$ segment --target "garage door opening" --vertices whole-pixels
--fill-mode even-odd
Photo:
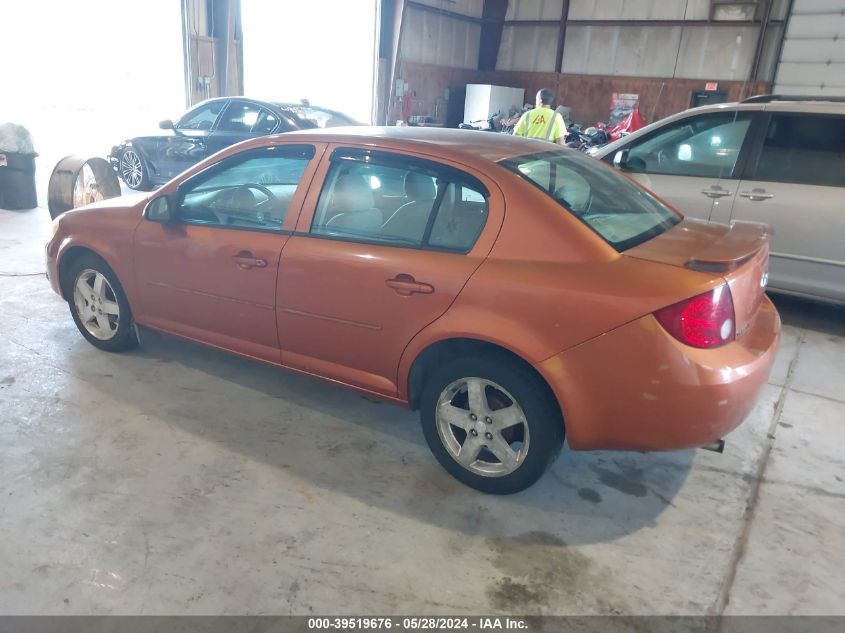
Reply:
[[[246,95],[263,100],[297,102],[306,98],[313,104],[340,111],[364,123],[372,123],[375,68],[377,48],[377,0],[323,0],[319,3],[278,2],[273,0],[242,0],[242,23],[244,36],[244,89]]]
[[[16,27],[3,29],[3,96],[0,100],[0,121],[9,121],[24,125],[31,132],[38,154],[37,178],[40,204],[45,205],[47,180],[54,165],[65,155],[106,156],[112,146],[129,137],[156,129],[159,120],[176,116],[183,110],[185,101],[181,10],[178,2],[159,0],[133,6],[108,0],[90,0],[84,4],[46,0],[31,0],[27,2],[4,2],[0,14],[0,23]]]

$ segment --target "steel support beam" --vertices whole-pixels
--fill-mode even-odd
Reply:
[[[760,69],[765,42],[765,38],[768,27],[770,23],[773,6],[773,0],[763,0],[763,6],[761,19],[756,42],[754,56],[749,75],[749,81],[754,81],[759,79]]]
[[[485,0],[483,9],[480,39],[478,70],[489,71],[495,70],[507,11],[508,0]]]
[[[380,53],[387,61],[387,73],[385,91],[378,97],[386,99],[384,106],[384,120],[375,121],[378,124],[386,125],[392,114],[396,99],[395,88],[399,70],[401,39],[404,20],[405,8],[409,3],[404,0],[383,0],[381,7],[380,42]]]
[[[559,26],[559,34],[556,55],[555,68],[555,72],[560,73],[562,72],[562,68],[566,31],[570,4],[570,0],[563,0],[561,16]]]
[[[596,20],[592,19],[588,20],[567,20],[568,26],[691,26],[733,27],[755,25],[761,24],[761,20],[743,21],[721,21],[699,20],[657,20],[653,19],[639,20]],[[559,20],[506,20],[504,26],[559,26]],[[770,20],[771,24],[783,23],[783,20]]]

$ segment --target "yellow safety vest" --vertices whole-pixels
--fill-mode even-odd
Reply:
[[[516,135],[555,141],[566,134],[566,128],[561,115],[549,108],[540,107],[531,110],[527,112],[521,117],[514,130],[514,134]]]

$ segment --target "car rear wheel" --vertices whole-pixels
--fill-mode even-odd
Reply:
[[[564,425],[559,409],[545,384],[528,368],[509,359],[490,356],[457,359],[435,370],[426,382],[421,399],[421,415],[424,434],[431,450],[444,468],[462,483],[485,493],[504,494],[519,492],[536,482],[557,457],[564,441]]]
[[[152,189],[147,168],[141,155],[136,149],[128,148],[122,152],[120,162],[120,173],[121,177],[128,187],[141,191],[148,191]]]
[[[65,292],[73,319],[82,335],[92,344],[102,350],[114,352],[124,351],[137,346],[137,338],[133,329],[131,311],[124,292],[114,272],[103,260],[95,255],[91,254],[82,256],[72,264],[65,277],[67,286]]]

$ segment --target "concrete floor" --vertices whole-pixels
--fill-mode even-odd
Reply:
[[[845,311],[787,300],[778,300],[787,327],[777,366],[754,413],[729,439],[725,455],[693,450],[669,454],[564,453],[552,471],[528,492],[505,498],[482,496],[454,482],[431,458],[414,414],[388,405],[371,403],[339,388],[151,333],[140,350],[119,356],[100,352],[81,339],[64,305],[41,276],[6,276],[43,271],[42,247],[50,227],[46,212],[41,209],[25,212],[0,211],[0,573],[0,614],[217,614],[406,613],[845,614]]]

